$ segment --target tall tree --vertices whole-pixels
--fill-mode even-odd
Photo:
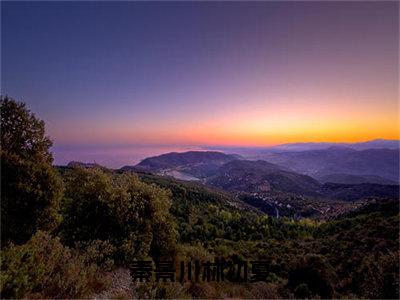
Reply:
[[[49,150],[52,144],[51,140],[45,135],[45,125],[43,121],[38,119],[24,104],[6,96],[0,98],[1,126],[1,237],[2,242],[12,241],[18,243],[26,242],[38,229],[49,230],[55,227],[59,221],[60,216],[58,212],[60,200],[62,193],[62,182],[57,173],[52,166],[52,156]]]

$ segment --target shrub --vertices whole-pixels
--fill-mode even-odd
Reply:
[[[360,266],[356,271],[353,277],[354,284],[357,288],[359,294],[366,298],[379,299],[399,299],[399,278],[398,274],[399,270],[399,252],[390,252],[384,255],[383,254],[373,255],[366,255],[363,259]]]
[[[76,248],[83,257],[86,264],[95,264],[105,271],[112,271],[114,267],[114,260],[113,258],[117,249],[108,241],[94,240],[93,241],[83,242],[79,242],[76,244]]]
[[[76,252],[62,245],[58,238],[52,238],[49,234],[39,231],[26,244],[19,246],[12,244],[7,248],[2,250],[1,259],[1,298],[20,298],[24,297],[33,298],[49,298],[53,297],[62,298],[71,298],[86,297],[97,291],[101,290],[107,287],[107,283],[104,276],[96,265],[86,263],[84,256],[80,255]]]
[[[295,293],[296,297],[307,297],[311,295],[315,295],[324,298],[332,298],[334,294],[334,286],[333,282],[335,275],[334,269],[329,264],[322,256],[316,255],[308,255],[299,259],[299,260],[294,268],[290,271],[288,285]]]

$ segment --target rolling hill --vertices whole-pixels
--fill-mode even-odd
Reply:
[[[262,160],[246,160],[237,155],[211,151],[192,151],[180,153],[169,153],[158,156],[147,158],[135,166],[127,166],[119,170],[123,171],[146,172],[187,181],[198,181],[209,186],[233,193],[243,193],[263,195],[279,192],[316,197],[322,199],[330,199],[352,201],[368,197],[396,197],[398,185],[395,185],[396,181],[384,177],[395,177],[397,170],[393,170],[393,161],[395,161],[396,150],[384,149],[372,149],[360,151],[341,147],[331,147],[324,150],[303,151],[274,154],[268,157],[276,163],[272,163]],[[369,175],[365,175],[374,172],[383,176]],[[320,178],[321,182],[315,180]]]
[[[365,198],[375,197],[384,198],[399,198],[399,185],[391,185],[371,184],[365,183],[348,185],[350,184],[343,184],[327,183],[322,186],[321,192],[327,197],[333,199],[340,199],[346,201],[354,201],[359,200]]]
[[[378,176],[372,175],[361,175],[339,174],[328,174],[330,175],[323,176],[318,180],[322,183],[328,183],[351,184],[357,184],[368,183],[386,185],[394,185],[398,184],[395,181],[383,178]]]
[[[184,180],[201,180],[215,174],[222,165],[231,161],[241,159],[240,156],[232,154],[225,154],[221,152],[211,151],[187,151],[189,152],[177,153],[175,152],[147,158],[143,160],[135,166],[126,166],[121,169],[124,170],[131,170],[146,171],[165,175]]]
[[[283,168],[265,161],[258,161],[236,160],[223,165],[215,176],[207,180],[208,184],[230,191],[255,192],[268,192],[274,190],[305,194],[316,194],[316,191],[320,188],[320,183],[316,180],[308,176],[285,170]]]

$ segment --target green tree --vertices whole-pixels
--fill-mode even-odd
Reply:
[[[60,216],[58,212],[62,191],[62,182],[57,173],[52,166],[52,156],[49,150],[52,144],[49,138],[45,136],[45,129],[44,122],[38,119],[29,111],[24,103],[17,102],[8,97],[1,97],[0,103],[1,121],[1,149],[0,153],[1,159],[1,241],[6,242],[12,241],[19,243],[27,241],[38,229],[51,230],[58,224]]]
[[[53,159],[49,150],[52,145],[52,142],[49,137],[45,136],[45,124],[43,120],[37,119],[35,115],[27,108],[25,103],[17,102],[11,98],[2,96],[0,101],[1,105],[1,149],[5,154],[17,156],[19,159],[26,160],[33,162],[45,162],[51,164]]]
[[[135,258],[143,258],[150,254],[156,257],[173,255],[177,236],[174,222],[169,212],[171,204],[169,194],[166,190],[142,182],[133,174],[116,174],[98,169],[86,169],[77,167],[66,173],[64,178],[66,186],[63,210],[63,222],[60,227],[63,238],[68,244],[84,241],[96,240],[110,241],[118,250],[117,261],[128,262]]]

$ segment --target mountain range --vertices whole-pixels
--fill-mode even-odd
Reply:
[[[229,154],[213,151],[192,151],[180,153],[169,153],[145,159],[135,166],[124,166],[121,171],[146,172],[188,181],[198,181],[206,185],[230,192],[239,193],[267,194],[273,192],[279,192],[318,197],[347,200],[356,200],[363,197],[376,196],[398,196],[398,150],[382,149],[355,150],[341,147],[331,147],[324,150],[319,150],[273,153],[268,153],[268,160],[250,160],[238,155]]]
[[[225,153],[236,153],[240,154],[244,156],[253,155],[272,152],[298,151],[321,150],[333,147],[349,148],[355,150],[380,149],[400,149],[400,140],[375,139],[369,141],[352,143],[330,142],[305,142],[282,144],[274,146],[266,147],[244,147],[212,146],[205,148],[208,150],[212,150],[221,151]]]
[[[239,151],[241,155],[235,154],[228,154],[217,151],[203,151],[173,152],[146,158],[136,165],[121,167],[120,172],[129,171],[140,173],[148,173],[180,180],[197,182],[200,184],[236,195],[249,195],[244,198],[251,202],[263,202],[273,199],[289,199],[294,195],[298,197],[308,197],[346,201],[356,201],[360,199],[371,197],[399,197],[399,150],[397,141],[375,140],[369,142],[353,144],[311,143],[291,144],[262,150],[251,154],[245,151]],[[88,164],[76,162],[71,162],[68,166],[97,167],[97,164]]]
[[[219,147],[218,150],[228,153],[234,152],[249,160],[264,160],[278,165],[299,173],[311,176],[322,183],[328,182],[353,184],[362,183],[391,184],[399,184],[399,164],[400,166],[399,140],[390,140],[378,139],[370,141],[358,143],[299,143],[279,145],[274,147],[254,148],[249,147],[245,148],[229,148]]]
[[[281,166],[289,168],[294,171],[311,176],[318,180],[325,181],[327,176],[331,176],[331,179],[343,183],[343,177],[338,176],[341,174],[344,176],[350,175],[357,176],[360,183],[365,183],[372,182],[377,183],[386,180],[397,182],[399,181],[399,149],[378,149],[356,150],[350,148],[338,147],[330,147],[330,148],[318,150],[298,151],[272,152],[261,154],[254,157],[254,159],[262,159]]]
[[[317,150],[326,149],[332,147],[339,147],[350,148],[355,150],[378,149],[399,149],[400,145],[399,140],[376,139],[371,141],[352,143],[333,143],[325,142],[317,143],[313,142],[305,143],[294,143],[284,144],[268,148],[274,150],[281,152],[282,151],[298,151]]]

